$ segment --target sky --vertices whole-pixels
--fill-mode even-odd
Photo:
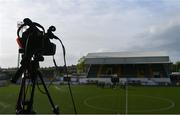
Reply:
[[[180,12],[180,0],[0,0],[0,67],[17,67],[17,62],[18,46],[16,42],[17,34],[16,36],[17,26],[17,22],[29,17],[33,21],[42,24],[46,29],[53,24],[56,28],[55,34],[62,40],[66,48],[67,56],[67,65],[77,64],[79,58],[93,52],[110,52],[133,51],[165,51],[170,57],[171,61],[175,61],[180,60]],[[55,57],[58,65],[63,65],[62,54],[62,50],[59,43],[53,40],[54,43],[57,43],[57,49]],[[52,57],[46,57],[44,62],[41,62],[41,66],[53,66]]]

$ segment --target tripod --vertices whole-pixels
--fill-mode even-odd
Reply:
[[[18,70],[16,73],[15,77],[18,78],[22,76],[20,75],[25,75],[22,77],[20,90],[16,106],[16,114],[34,114],[37,112],[33,111],[33,105],[35,89],[36,85],[38,82],[38,77],[41,82],[45,91],[45,93],[47,96],[52,107],[52,111],[56,114],[59,114],[59,110],[58,106],[55,106],[48,90],[43,79],[43,77],[41,73],[38,69],[39,69],[39,61],[43,61],[41,59],[45,59],[42,57],[39,60],[38,57],[36,57],[32,60],[31,58],[29,62],[30,63],[22,64],[22,65]],[[31,98],[27,99],[27,93],[28,87],[27,80],[29,80],[31,87],[32,87],[30,91],[30,97]]]

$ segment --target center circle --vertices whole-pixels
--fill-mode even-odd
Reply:
[[[138,95],[130,94],[132,95],[128,95],[128,104],[127,106],[126,104],[126,96],[122,97],[118,95],[101,95],[97,96],[89,97],[84,100],[84,104],[89,107],[95,109],[106,111],[125,111],[126,107],[126,105],[128,110],[128,111],[132,113],[139,112],[156,112],[170,109],[174,107],[175,105],[175,104],[172,100],[165,98],[158,97],[152,96],[142,95]]]

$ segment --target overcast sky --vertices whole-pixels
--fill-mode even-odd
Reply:
[[[17,67],[17,57],[18,47],[16,41],[17,21],[22,21],[26,17],[28,17],[34,21],[40,23],[47,29],[50,25],[56,26],[57,30],[55,34],[61,38],[64,43],[67,50],[67,65],[76,64],[78,59],[90,52],[94,52],[111,51],[115,52],[126,51],[165,51],[169,54],[172,61],[180,60],[180,0],[0,0],[0,67]],[[61,52],[62,53],[61,47],[58,46],[56,57],[58,65],[63,65]],[[45,62],[42,63],[43,66],[52,66],[53,64],[51,58],[46,58]]]

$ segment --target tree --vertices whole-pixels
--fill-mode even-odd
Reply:
[[[176,63],[177,67],[177,71],[180,72],[180,61],[177,61]]]
[[[85,71],[85,56],[81,57],[78,61],[77,68],[77,72],[80,73],[84,73]]]
[[[171,65],[172,72],[180,72],[180,61],[177,61],[177,62]]]

